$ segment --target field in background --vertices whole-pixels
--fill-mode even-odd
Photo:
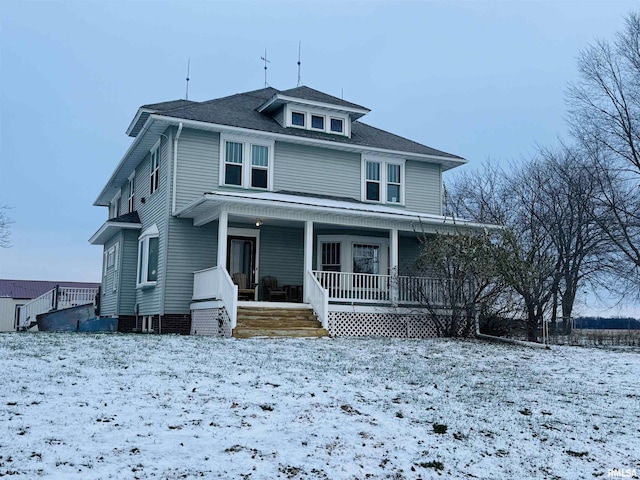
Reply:
[[[274,340],[241,340],[194,337],[110,334],[100,335],[25,333],[0,335],[0,364],[4,368],[0,392],[0,474],[13,478],[117,479],[245,478],[353,479],[502,478],[554,479],[607,478],[612,469],[640,469],[640,386],[640,348],[603,349],[560,346],[545,350],[475,341],[366,339]]]

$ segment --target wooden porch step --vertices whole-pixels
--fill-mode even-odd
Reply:
[[[233,331],[233,336],[237,338],[262,337],[319,337],[328,336],[328,332],[324,330],[311,308],[280,308],[258,307],[238,307],[236,327]]]

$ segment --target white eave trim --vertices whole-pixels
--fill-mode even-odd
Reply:
[[[176,125],[183,123],[185,127],[189,127],[204,130],[242,134],[306,145],[321,146],[329,147],[334,149],[359,153],[365,152],[369,152],[400,157],[417,160],[425,160],[436,163],[442,164],[451,168],[455,166],[466,164],[467,160],[463,158],[455,158],[393,150],[365,146],[296,136],[238,127],[192,120],[182,119],[175,117],[170,117],[162,115],[152,114],[149,119],[155,119],[171,125]]]
[[[285,103],[290,103],[294,104],[311,106],[329,110],[339,111],[357,114],[358,118],[365,115],[370,112],[370,109],[364,108],[357,108],[309,100],[297,97],[293,97],[282,95],[278,93],[273,95],[270,99],[258,108],[257,111],[261,112],[265,110],[274,103],[279,100]]]
[[[354,217],[362,217],[395,222],[421,223],[432,226],[456,227],[476,229],[495,229],[500,227],[494,225],[482,224],[451,217],[411,212],[381,205],[350,202],[319,198],[299,197],[291,195],[266,192],[262,194],[248,194],[232,192],[217,192],[213,193],[206,193],[177,212],[176,217],[194,218],[194,224],[198,224],[195,219],[198,215],[194,213],[197,207],[207,203],[248,205],[256,208],[270,206],[292,210],[317,213],[344,215]]]
[[[93,245],[103,245],[114,235],[119,231],[124,229],[139,230],[143,227],[138,223],[129,223],[106,221],[100,228],[89,240],[89,243]]]
[[[150,114],[154,112],[154,110],[145,108],[139,108],[134,118],[129,126],[126,131],[127,136],[131,136],[131,133],[135,127],[139,120],[141,116],[145,113],[146,113]]]

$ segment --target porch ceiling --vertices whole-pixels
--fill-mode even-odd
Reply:
[[[479,224],[449,217],[424,214],[381,205],[376,205],[322,198],[305,197],[281,193],[265,192],[232,192],[223,191],[207,193],[174,214],[180,218],[192,218],[194,226],[200,226],[217,219],[223,210],[232,215],[251,218],[251,222],[268,219],[270,224],[279,221],[289,225],[293,222],[311,221],[331,225],[341,225],[350,227],[396,229],[403,231],[433,233],[440,231],[450,231],[461,228],[472,229],[496,228],[495,226]]]

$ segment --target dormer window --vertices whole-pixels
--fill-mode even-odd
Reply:
[[[291,123],[293,126],[297,126],[304,127],[305,125],[305,114],[300,112],[295,112],[295,111],[291,113]]]
[[[322,130],[324,131],[325,120],[324,116],[316,115],[311,115],[311,128],[314,129]]]
[[[349,114],[334,110],[293,104],[284,106],[282,116],[278,115],[275,117],[281,119],[284,127],[292,127],[335,135],[350,136],[350,125]]]

